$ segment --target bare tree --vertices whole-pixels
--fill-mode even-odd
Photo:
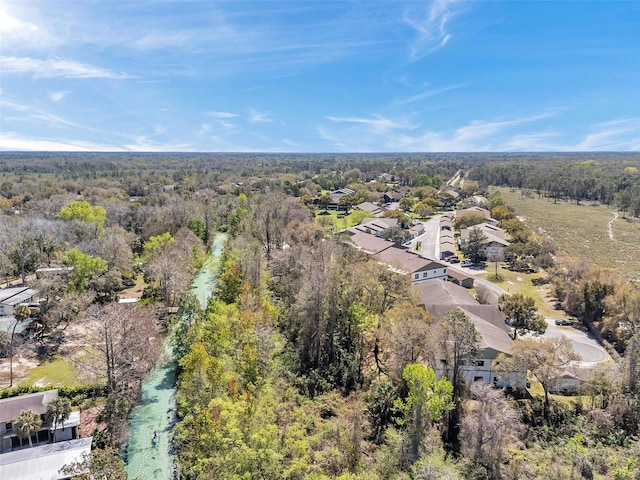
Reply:
[[[473,400],[469,401],[462,423],[460,435],[463,454],[475,463],[483,465],[492,471],[495,478],[499,478],[498,471],[499,466],[505,455],[506,447],[522,433],[523,429],[519,414],[510,406],[502,391],[487,385],[474,385],[471,389]]]
[[[549,397],[549,391],[553,386],[553,382],[562,375],[572,362],[580,360],[580,355],[575,352],[568,338],[522,339],[515,340],[512,347],[512,354],[509,358],[504,354],[500,354],[496,360],[497,367],[500,371],[509,373],[514,372],[531,372],[542,385],[545,396],[544,411],[545,419],[548,419],[550,402]]]
[[[396,383],[401,382],[404,369],[408,363],[424,363],[433,364],[433,340],[430,331],[434,319],[422,308],[409,303],[403,303],[387,312],[381,334],[382,356],[388,373]]]
[[[182,229],[175,235],[175,241],[168,246],[154,253],[146,268],[146,269],[152,280],[157,281],[157,291],[164,301],[169,304],[173,304],[176,298],[188,287],[190,279],[189,273],[194,247],[204,247],[199,239],[189,229]]]
[[[253,214],[251,218],[252,234],[263,246],[267,259],[270,260],[273,251],[282,248],[285,242],[288,230],[287,225],[292,219],[292,215],[295,209],[295,205],[285,199],[282,195],[269,194],[257,198],[253,206]]]
[[[453,400],[456,407],[449,413],[448,422],[448,430],[447,434],[449,441],[455,441],[458,434],[461,403],[464,387],[463,369],[475,356],[479,347],[479,336],[474,324],[461,309],[455,309],[448,312],[440,328],[440,340],[441,358],[443,362],[445,374],[453,386]]]
[[[497,279],[499,278],[498,273],[498,264],[504,260],[504,252],[502,248],[498,247],[488,247],[484,249],[488,261],[494,263],[495,270],[494,271],[494,278]]]
[[[37,266],[37,250],[36,243],[26,223],[24,222],[18,222],[7,228],[11,228],[12,236],[9,241],[8,248],[9,256],[13,261],[21,276],[22,284],[26,283],[26,274],[29,267],[35,263]]]
[[[161,340],[156,317],[150,308],[112,303],[101,307],[96,305],[88,311],[88,319],[90,323],[92,342],[97,355],[93,356],[91,364],[87,366],[93,369],[97,375],[107,379],[108,395],[129,396],[133,393],[135,398],[138,394],[141,381],[152,367],[160,354]]]
[[[32,237],[34,238],[36,246],[40,256],[46,256],[47,261],[47,265],[50,265],[52,256],[56,250],[60,249],[62,245],[62,233],[65,227],[63,222],[36,217],[32,216],[26,220]]]
[[[489,289],[483,285],[477,285],[476,290],[475,297],[478,302],[483,305],[490,304],[489,297]]]
[[[92,249],[84,252],[103,259],[107,262],[109,270],[116,270],[123,272],[132,268],[133,255],[131,248],[132,235],[123,228],[119,226],[107,227],[105,232],[94,244]]]

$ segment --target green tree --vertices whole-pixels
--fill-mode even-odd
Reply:
[[[84,291],[89,280],[93,279],[106,272],[108,268],[107,262],[99,257],[94,257],[90,255],[82,253],[78,248],[74,248],[65,252],[64,264],[74,267],[71,276],[71,289],[78,292]]]
[[[151,260],[156,255],[166,252],[176,241],[168,231],[160,235],[151,236],[143,245],[143,253],[141,259],[145,263]]]
[[[81,200],[72,202],[61,208],[56,217],[66,221],[77,220],[84,222],[89,222],[95,224],[97,233],[103,229],[106,218],[106,211],[104,207],[100,206],[93,207],[90,203],[84,200]]]
[[[455,218],[454,223],[454,227],[460,230],[472,227],[479,224],[484,223],[486,219],[483,213],[479,212],[469,212],[460,215]]]
[[[498,206],[505,206],[506,204],[506,200],[500,194],[496,193],[490,197],[490,205],[491,209]]]
[[[193,218],[188,221],[187,226],[192,232],[202,240],[206,243],[207,232],[204,220]]]
[[[515,340],[519,333],[533,332],[537,334],[543,334],[546,330],[547,325],[543,316],[537,313],[537,308],[535,304],[535,300],[531,297],[527,297],[520,293],[511,295],[505,293],[499,297],[499,304],[513,330],[513,339]]]
[[[333,201],[332,197],[328,194],[327,193],[323,193],[319,198],[319,203],[323,209],[323,210],[327,211],[328,207],[329,204],[333,202]]]
[[[406,196],[400,200],[399,205],[402,210],[406,212],[410,212],[413,208],[417,201],[416,197]]]
[[[64,431],[64,423],[69,417],[71,413],[71,402],[68,398],[58,397],[47,405],[47,418],[53,423],[53,441],[54,443],[58,424],[62,425]]]
[[[398,244],[402,244],[411,239],[411,234],[409,230],[403,229],[398,226],[394,226],[386,229],[382,234],[382,238],[394,242]]]
[[[70,476],[77,480],[127,480],[128,477],[125,469],[125,465],[116,449],[111,448],[105,449],[99,448],[92,450],[90,454],[85,454],[81,460],[65,466],[60,470],[60,473]]]
[[[433,214],[434,209],[432,205],[431,205],[425,201],[421,202],[414,206],[413,210],[420,218],[424,218],[428,217]]]
[[[483,257],[488,238],[480,228],[474,227],[469,230],[467,240],[460,244],[461,252],[474,263],[479,263]]]
[[[21,441],[28,437],[30,447],[32,447],[32,436],[38,433],[42,425],[42,419],[38,414],[30,410],[22,410],[16,419],[14,420],[13,425],[16,434]]]
[[[452,396],[453,392],[453,385],[444,377],[437,381],[434,370],[417,363],[407,364],[402,374],[408,391],[405,399],[397,399],[394,403],[395,410],[402,415],[401,423],[408,427],[410,440],[410,464],[419,458],[422,442],[428,427],[442,418],[444,414],[453,408]]]

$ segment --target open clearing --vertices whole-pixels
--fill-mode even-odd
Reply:
[[[630,280],[640,280],[640,220],[624,218],[620,212],[614,220],[615,207],[588,203],[562,202],[555,203],[550,199],[533,197],[527,198],[522,196],[520,190],[512,191],[507,188],[492,188],[491,192],[498,190],[505,199],[508,205],[514,208],[518,216],[523,218],[529,227],[542,230],[551,236],[556,246],[558,258],[579,257],[590,260],[597,267],[614,269]]]

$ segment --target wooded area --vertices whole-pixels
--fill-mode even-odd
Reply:
[[[630,218],[640,214],[640,156],[631,154],[485,155],[314,155],[98,154],[1,154],[0,163],[0,276],[36,289],[41,300],[24,335],[0,334],[2,357],[67,358],[82,365],[86,383],[104,383],[107,396],[102,417],[108,427],[95,444],[101,462],[127,440],[126,415],[139,397],[140,382],[159,356],[162,337],[177,316],[188,319],[173,338],[178,366],[178,421],[174,435],[180,479],[288,478],[415,479],[640,478],[640,290],[616,271],[593,267],[587,259],[559,264],[552,240],[537,226],[522,221],[499,194],[488,194],[489,186],[520,189],[524,195],[546,196],[555,202],[603,202]],[[465,312],[455,309],[438,319],[426,312],[411,284],[411,278],[344,243],[338,233],[343,216],[361,202],[379,202],[384,192],[399,192],[397,223],[475,205],[487,208],[510,237],[503,256],[483,255],[480,232],[468,241],[463,253],[475,263],[490,262],[517,272],[535,271],[561,309],[607,343],[616,360],[593,371],[576,396],[551,396],[549,386],[577,356],[562,340],[532,340],[531,332],[545,331],[534,302],[524,295],[503,297],[500,304],[513,322],[514,355],[499,358],[499,370],[525,372],[544,389],[540,395],[466,382],[461,371],[481,347],[479,334]],[[226,231],[229,236],[221,259],[217,287],[204,310],[187,290],[193,274],[202,266],[215,231]],[[331,215],[321,197],[346,186],[355,192],[342,202],[348,212]],[[469,213],[456,219],[455,229],[478,226],[483,220]],[[134,307],[117,302],[138,286],[141,299]],[[78,358],[70,344],[80,341],[89,353]],[[462,181],[447,184],[458,173]]]

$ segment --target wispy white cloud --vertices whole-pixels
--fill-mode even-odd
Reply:
[[[124,151],[123,147],[116,147],[115,146],[77,140],[59,139],[51,139],[36,137],[28,137],[12,132],[2,132],[0,135],[0,151],[66,151],[75,152],[98,151]]]
[[[0,9],[0,43],[5,50],[22,49],[49,49],[58,44],[58,39],[49,31],[43,27],[31,22],[22,20],[11,15],[8,11]]]
[[[502,151],[517,151],[524,152],[547,151],[559,151],[565,149],[558,147],[558,138],[561,136],[556,132],[542,131],[544,132],[537,132],[520,134],[516,134],[504,140],[500,149]]]
[[[417,136],[405,135],[398,137],[398,148],[414,151],[490,151],[494,150],[505,151],[504,143],[512,134],[507,133],[510,129],[550,117],[554,115],[553,111],[547,111],[540,114],[506,120],[494,121],[473,121],[466,125],[449,131],[439,132],[428,130]]]
[[[72,122],[51,113],[38,110],[26,118],[30,119],[34,119],[45,124],[45,128],[73,128],[86,129],[86,128],[77,123]]]
[[[427,11],[416,15],[415,12],[407,10],[403,16],[403,22],[415,30],[417,37],[415,41],[410,45],[410,61],[418,60],[431,53],[445,46],[452,36],[447,29],[448,22],[455,13],[452,8],[455,2],[452,0],[435,0],[429,4]]]
[[[55,103],[57,103],[64,99],[70,92],[68,91],[58,91],[56,92],[51,92],[49,95],[50,100]]]
[[[386,131],[400,129],[414,129],[418,126],[404,120],[399,121],[390,119],[377,114],[375,114],[370,117],[346,117],[326,116],[325,118],[333,122],[340,123],[348,123],[365,125],[374,129],[377,131]]]
[[[457,84],[437,89],[426,90],[418,94],[398,100],[392,103],[392,106],[396,107],[406,105],[412,103],[431,97],[444,93],[448,91],[460,88],[467,84]]]
[[[73,78],[93,78],[122,79],[133,78],[132,76],[121,72],[115,72],[91,65],[69,60],[53,57],[45,60],[27,57],[6,57],[2,56],[0,59],[0,70],[5,74],[19,74],[32,73],[35,77],[50,78],[54,77]]]
[[[11,109],[15,111],[26,111],[30,109],[30,107],[26,105],[19,104],[6,100],[0,98],[0,107],[10,108]]]
[[[212,117],[220,119],[225,118],[229,118],[238,117],[238,115],[233,113],[221,111],[205,111],[204,114]]]
[[[636,151],[640,150],[640,117],[617,119],[610,121],[597,124],[591,127],[591,132],[585,135],[584,139],[569,149],[579,151]]]
[[[269,123],[273,122],[273,118],[269,114],[260,112],[254,109],[249,109],[249,115],[248,119],[250,123]]]
[[[193,151],[196,149],[190,143],[182,142],[162,142],[154,141],[143,135],[131,137],[131,142],[127,143],[123,146],[126,151],[145,152],[170,152]]]
[[[439,131],[431,129],[421,130],[407,121],[395,121],[378,116],[373,118],[345,117],[326,117],[329,121],[350,122],[354,125],[349,129],[334,130],[324,127],[318,129],[318,133],[322,139],[329,142],[339,150],[362,151],[438,151],[486,151],[523,150],[516,148],[516,144],[529,147],[533,145],[534,137],[524,137],[522,133],[514,129],[551,117],[556,114],[556,110],[548,110],[539,114],[503,120],[483,121],[473,121],[457,128]],[[537,133],[538,138],[551,138]],[[534,147],[527,150],[536,150]]]

